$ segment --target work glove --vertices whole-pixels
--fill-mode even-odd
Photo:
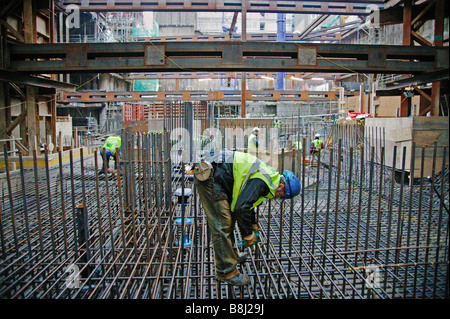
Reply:
[[[244,238],[244,240],[240,241],[238,245],[239,246],[244,246],[244,248],[250,247],[260,242],[259,236],[259,232],[257,230],[253,230],[252,234],[249,235]]]
[[[256,242],[260,242],[260,237],[259,230],[257,224],[253,224],[252,227],[253,228],[253,232],[256,238]]]

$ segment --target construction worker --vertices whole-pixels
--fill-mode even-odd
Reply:
[[[264,163],[252,154],[226,150],[217,153],[196,164],[194,171],[194,181],[206,214],[208,224],[211,234],[215,253],[216,279],[234,285],[242,286],[250,283],[249,277],[237,271],[237,264],[245,262],[247,254],[238,252],[235,248],[235,239],[233,231],[237,221],[243,240],[244,247],[250,247],[259,242],[259,234],[256,219],[255,208],[261,204],[265,198],[285,200],[298,195],[300,191],[300,181],[289,171],[285,171],[281,174],[271,167]]]
[[[258,134],[260,130],[258,127],[254,127],[251,134],[248,139],[248,147],[247,145],[248,151],[254,151],[258,150],[259,145]]]
[[[210,128],[207,128],[202,136],[201,141],[201,149],[203,149],[207,144],[212,142],[213,140],[213,136],[209,129]]]
[[[100,155],[102,156],[102,160],[106,159],[106,168],[108,173],[110,172],[109,165],[110,156],[111,157],[113,157],[115,162],[115,167],[113,172],[117,171],[117,155],[121,156],[120,155],[121,141],[121,137],[119,136],[109,136],[106,140],[101,149],[100,150]],[[99,174],[104,174],[104,167],[105,163],[103,162],[102,168],[100,170]],[[116,154],[116,149],[118,149],[120,154]],[[103,156],[103,152],[105,149],[105,156]]]
[[[275,117],[274,119],[273,126],[275,128],[281,128],[281,126],[282,122],[277,118],[279,117]]]
[[[319,151],[325,148],[322,140],[320,138],[320,134],[315,134],[314,140],[312,141],[310,149],[310,153],[312,156],[311,164],[312,166],[316,159],[318,162]]]

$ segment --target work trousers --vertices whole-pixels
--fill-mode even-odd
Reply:
[[[317,166],[319,160],[320,154],[320,152],[316,151],[311,154],[311,158],[310,165],[313,166]]]
[[[234,230],[236,219],[231,212],[229,203],[225,198],[214,189],[214,179],[212,178],[202,182],[197,180],[194,176],[194,182],[197,188],[205,212],[213,243],[217,277],[227,277],[225,276],[236,270],[237,262],[237,250],[235,250],[235,243]]]
[[[114,169],[117,170],[118,168],[117,161],[118,163],[117,156],[117,151],[116,154],[110,156],[114,159]],[[107,160],[106,165],[107,169],[109,169],[109,160]],[[118,150],[119,154],[119,158],[121,158],[121,148]],[[101,171],[103,171],[104,165],[104,164],[102,161]],[[104,158],[102,154],[100,154],[103,162]],[[122,162],[120,168],[122,171],[123,167]]]

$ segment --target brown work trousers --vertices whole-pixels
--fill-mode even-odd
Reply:
[[[237,262],[237,251],[235,248],[235,244],[234,229],[236,221],[230,209],[230,206],[227,200],[222,199],[223,197],[214,190],[214,179],[212,178],[202,182],[198,180],[194,177],[194,182],[196,186],[205,212],[213,243],[217,277],[225,277],[236,270]]]

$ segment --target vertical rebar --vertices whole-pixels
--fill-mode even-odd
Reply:
[[[396,166],[397,150],[397,146],[394,146],[393,150],[392,161],[392,166],[391,168],[392,172],[391,177],[390,190],[388,200],[389,205],[388,206],[388,218],[387,216],[388,223],[386,243],[386,249],[387,247],[386,253],[385,264],[389,264],[389,258],[391,243],[392,220],[393,210],[394,196],[395,176]],[[383,281],[384,285],[383,289],[386,290],[388,282],[388,271],[386,269],[384,279]]]
[[[39,237],[39,243],[41,256],[43,259],[44,255],[44,247],[42,231],[42,220],[41,211],[40,200],[39,187],[39,183],[37,163],[37,154],[36,150],[33,150],[33,162],[34,168],[35,190],[35,194],[36,206],[37,218]]]
[[[403,217],[403,188],[405,177],[406,153],[406,147],[403,147],[402,157],[401,172],[400,186],[399,199],[397,223],[397,230],[396,247],[401,247],[403,231],[403,224],[404,226]],[[397,248],[395,251],[395,263],[398,265],[401,251]],[[394,280],[393,285],[393,297],[395,296],[396,290],[397,280]],[[394,271],[394,275],[397,276],[399,268],[395,266]]]
[[[439,198],[438,222],[437,223],[439,229],[442,223],[444,202],[444,195],[445,197],[444,188],[444,174],[443,174],[446,164],[447,148],[444,146],[442,149],[443,153],[442,160],[442,175],[440,179],[441,181],[440,185],[440,189],[441,193],[436,192]],[[438,231],[436,241],[436,252],[435,263],[434,282],[432,298],[436,298],[436,292],[438,280],[438,269],[440,265],[439,262],[439,258],[441,246],[441,232]],[[448,266],[448,260],[449,256],[447,254],[447,268]]]
[[[95,176],[96,186],[95,184],[96,190],[97,214],[98,222],[98,231],[100,256],[103,261],[104,255],[104,249],[102,225],[102,214],[100,206],[100,189],[99,185],[98,166],[98,161],[97,150],[94,150],[94,160]],[[105,149],[103,149],[103,154],[105,153]],[[107,172],[104,173],[107,174]]]
[[[27,199],[25,183],[24,171],[23,162],[23,157],[21,152],[17,152],[19,153],[19,166],[21,178],[21,188],[23,205],[23,209],[25,221],[28,249],[29,256],[31,259],[32,255],[32,250],[30,234],[29,223],[28,212]],[[2,240],[2,247],[4,244],[4,240],[2,235],[1,242]],[[66,234],[64,232],[65,239],[65,243],[66,241]],[[0,220],[1,218],[1,211],[0,213]],[[64,247],[67,249],[67,246]],[[1,210],[1,206],[0,204],[0,208]]]
[[[81,209],[83,209],[83,216],[85,220],[83,220],[83,224],[86,226],[86,230],[90,229],[89,228],[89,223],[87,207],[86,194],[85,178],[84,169],[84,159],[83,148],[80,148],[80,165],[81,177],[82,189],[81,187],[82,195],[82,205]],[[91,255],[89,241],[89,235],[88,231],[85,231],[84,234],[85,238],[83,238],[83,239],[85,243],[85,247],[87,259],[88,261],[91,259]],[[76,207],[80,208],[80,205]]]
[[[14,204],[12,190],[10,171],[9,165],[8,156],[7,144],[5,142],[4,147],[4,151],[5,167],[7,179],[8,194],[10,205],[10,209],[11,223],[13,234],[14,240],[14,244],[16,255],[19,256],[19,245],[17,236],[16,223],[16,218],[14,210]]]
[[[45,165],[47,193],[48,205],[49,217],[50,227],[51,243],[53,255],[54,259],[56,256],[56,242],[54,231],[54,222],[53,218],[52,199],[51,193],[50,178],[49,172],[48,153],[48,149],[46,145],[45,144],[44,151]]]
[[[65,198],[64,194],[63,171],[63,164],[62,151],[61,148],[58,152],[59,166],[59,182],[60,186],[61,206],[61,219],[63,230],[62,228],[64,243],[64,249],[66,258],[68,258],[68,235],[67,237],[68,232],[66,222],[66,217]]]

